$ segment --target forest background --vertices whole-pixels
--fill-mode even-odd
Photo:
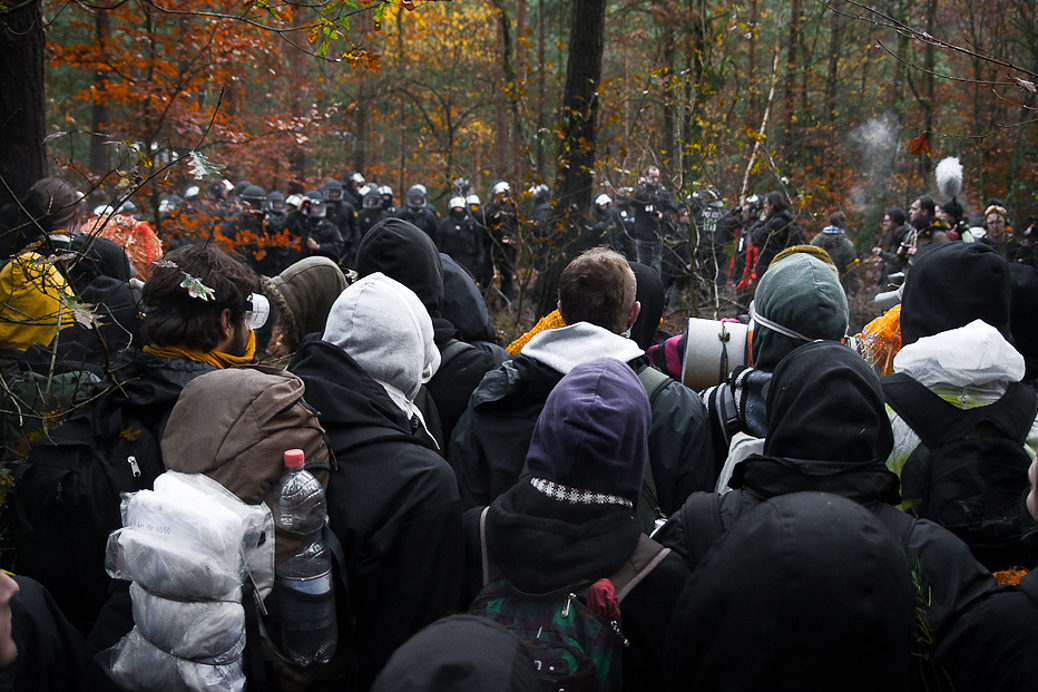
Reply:
[[[989,197],[1003,198],[1017,227],[1038,209],[1038,131],[1035,108],[1038,73],[1038,13],[1032,0],[883,0],[866,5],[842,0],[525,0],[238,2],[227,0],[33,0],[0,4],[5,20],[38,12],[44,28],[43,114],[46,139],[44,174],[60,176],[90,195],[91,205],[131,199],[161,229],[159,201],[201,181],[246,179],[268,191],[303,192],[352,171],[395,189],[399,202],[409,186],[421,182],[442,214],[455,177],[466,177],[484,198],[495,180],[508,180],[519,195],[542,181],[566,199],[568,176],[578,176],[580,209],[594,196],[634,185],[645,165],[656,164],[676,199],[710,186],[732,207],[745,195],[779,188],[792,200],[801,227],[810,235],[825,226],[830,212],[843,209],[860,253],[873,245],[884,210],[937,191],[931,170],[945,156],[958,156],[965,168],[961,201],[968,214],[981,214]],[[591,64],[591,130],[574,131],[581,114],[572,107],[573,67],[596,56],[580,39],[595,31],[587,16],[602,18],[600,75]],[[0,124],[0,155],[8,179],[19,144],[9,118]],[[29,35],[5,21],[5,49]],[[19,97],[7,87],[0,101]]]

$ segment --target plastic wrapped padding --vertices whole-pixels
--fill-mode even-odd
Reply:
[[[192,659],[222,659],[227,652],[235,650],[239,642],[245,635],[245,612],[241,603],[228,601],[184,601],[167,599],[147,592],[134,582],[130,587],[134,622],[138,630],[149,642],[178,657]]]
[[[240,586],[246,576],[246,552],[253,553],[269,528],[269,509],[243,504],[216,482],[203,476],[166,472],[155,481],[155,490],[124,495],[122,506],[124,528],[113,533],[109,540],[106,567],[111,577],[136,581],[150,593],[189,599],[240,600]],[[262,561],[266,563],[265,551],[261,549]]]
[[[131,580],[138,583],[152,593],[183,599],[241,600],[242,562],[232,565],[221,562],[212,555],[179,544],[167,537],[162,538],[131,528],[124,528],[113,533],[109,538],[106,565],[109,575],[114,578]]]
[[[203,690],[218,692],[243,692],[245,688],[245,678],[242,665],[242,658],[246,637],[242,636],[236,648],[221,657],[222,663],[196,661],[176,657],[148,642],[136,627],[113,647],[103,652],[99,658],[109,675],[122,689],[134,692],[198,692]]]

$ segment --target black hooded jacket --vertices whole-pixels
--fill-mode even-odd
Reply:
[[[460,504],[454,474],[440,456],[412,435],[409,421],[381,387],[342,349],[318,339],[305,339],[288,369],[305,381],[307,402],[317,409],[338,466],[330,473],[327,494],[330,526],[340,540],[345,554],[357,631],[356,640],[361,689],[367,689],[392,652],[423,627],[459,608],[463,554]]]
[[[896,537],[871,513],[854,502],[830,494],[800,492],[772,498],[749,511],[721,538],[693,575],[676,606],[666,646],[673,690],[808,692],[836,689],[855,692],[908,691],[915,629],[916,596],[911,573]]]
[[[900,501],[898,480],[884,465],[894,442],[879,381],[869,366],[851,349],[837,342],[820,341],[801,346],[783,359],[774,372],[767,401],[770,417],[763,455],[753,455],[737,466],[729,485],[736,490],[716,496],[715,502],[700,493],[693,495],[659,532],[656,539],[685,556],[694,569],[704,550],[752,508],[773,497],[803,491],[818,491],[841,495],[872,510],[899,534],[910,556],[920,561],[921,573],[932,591],[931,620],[938,633],[956,616],[997,586],[992,577],[973,557],[968,547],[946,529],[926,520],[917,520],[891,509]]]
[[[471,394],[486,373],[497,365],[492,354],[474,347],[453,348],[444,359],[443,354],[454,343],[463,339],[453,324],[441,316],[444,294],[443,270],[438,252],[430,237],[409,222],[396,218],[387,218],[375,226],[365,237],[358,250],[357,271],[363,277],[375,272],[381,272],[410,288],[419,298],[428,311],[433,323],[435,343],[441,354],[440,368],[426,386],[439,414],[444,440],[449,440],[454,427],[464,412]]]
[[[437,621],[412,638],[394,654],[375,683],[374,692],[540,692],[541,687],[530,651],[520,639],[489,619],[472,615],[455,615]]]

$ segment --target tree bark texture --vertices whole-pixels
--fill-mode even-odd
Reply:
[[[573,0],[572,8],[566,82],[562,107],[560,112],[562,140],[560,144],[555,190],[556,204],[549,219],[550,239],[553,245],[555,260],[551,265],[538,296],[538,312],[542,315],[553,310],[557,299],[558,278],[569,259],[583,249],[581,241],[595,181],[596,135],[598,104],[597,91],[601,77],[605,27],[605,0]]]
[[[34,1],[0,16],[0,204],[12,202],[25,195],[36,181],[46,176],[44,85],[44,39],[40,1]]]

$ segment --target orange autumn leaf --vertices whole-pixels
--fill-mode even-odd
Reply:
[[[919,155],[930,152],[930,146],[928,140],[928,132],[924,132],[923,134],[909,141],[909,150],[912,154]]]

